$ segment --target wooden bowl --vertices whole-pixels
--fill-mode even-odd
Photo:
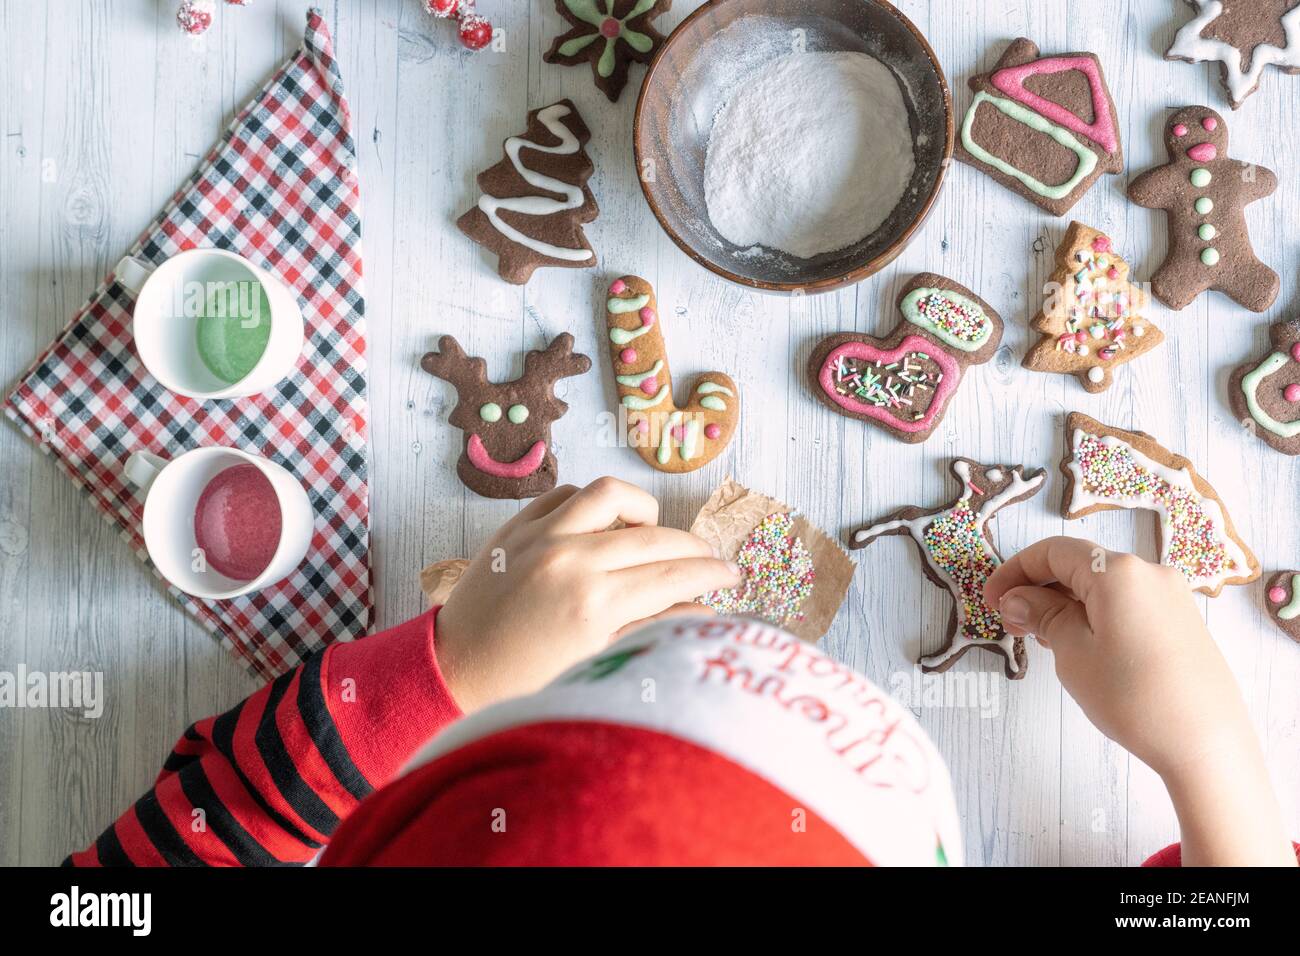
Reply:
[[[930,45],[908,18],[884,0],[711,0],[692,13],[673,31],[649,69],[640,92],[634,120],[634,152],[642,190],[658,221],[675,243],[705,268],[733,282],[767,291],[810,294],[833,290],[859,281],[883,268],[901,252],[934,204],[953,150],[954,126],[951,97],[943,71]],[[899,205],[875,232],[850,247],[805,259],[767,248],[757,254],[726,241],[708,220],[704,191],[704,162],[713,119],[734,88],[737,79],[772,56],[790,52],[791,38],[798,35],[809,52],[857,51],[875,56],[899,78],[911,126],[916,167],[910,185]],[[744,31],[741,45],[735,32],[720,39],[718,35],[733,25]]]

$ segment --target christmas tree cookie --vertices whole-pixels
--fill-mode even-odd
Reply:
[[[1143,314],[1148,303],[1145,291],[1129,282],[1130,265],[1114,251],[1110,237],[1078,222],[1072,222],[1055,255],[1055,268],[1049,280],[1047,299],[1030,327],[1043,335],[1024,357],[1023,367],[1036,371],[1074,374],[1088,392],[1102,392],[1113,383],[1113,369],[1144,354],[1163,341],[1163,333]]]

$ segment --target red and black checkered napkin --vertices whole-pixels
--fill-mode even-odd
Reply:
[[[266,394],[237,400],[201,402],[169,393],[151,377],[138,360],[131,337],[132,299],[111,274],[6,400],[5,411],[84,490],[148,564],[141,534],[143,496],[123,480],[121,465],[137,449],[170,457],[197,446],[233,445],[275,460],[304,482],[315,512],[315,533],[306,560],[290,578],[254,594],[230,601],[202,601],[172,590],[178,601],[260,675],[274,677],[333,640],[360,637],[369,627],[372,608],[368,549],[367,420],[359,192],[350,116],[327,27],[315,9],[309,13],[304,44],[240,114],[200,167],[128,253],[155,264],[187,248],[218,247],[239,253],[281,278],[298,296],[306,324],[307,342],[294,374]]]

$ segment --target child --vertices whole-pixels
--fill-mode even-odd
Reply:
[[[748,621],[710,617],[691,600],[704,591],[737,584],[738,570],[689,533],[657,526],[657,501],[632,485],[605,477],[580,490],[563,486],[535,500],[504,525],[470,565],[445,605],[384,633],[330,647],[225,714],[194,723],[179,740],[152,789],[87,849],[68,858],[74,865],[463,864],[923,864],[961,862],[960,838],[947,773],[924,733],[910,715],[863,677],[782,631]],[[1030,547],[996,571],[985,594],[1015,633],[1033,633],[1053,652],[1059,679],[1099,728],[1162,775],[1179,816],[1187,864],[1296,865],[1243,702],[1178,573],[1074,539],[1054,538]],[[1178,863],[1177,846],[1155,862]]]

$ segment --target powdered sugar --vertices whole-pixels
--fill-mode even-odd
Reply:
[[[741,247],[758,245],[806,258],[850,246],[874,232],[888,217],[908,189],[915,163],[907,111],[898,79],[880,61],[862,52],[792,53],[770,61],[741,79],[714,119],[705,161],[705,193],[709,217],[721,236]]]

